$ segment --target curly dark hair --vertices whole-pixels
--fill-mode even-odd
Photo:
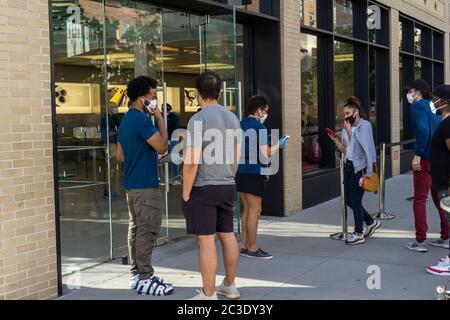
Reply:
[[[246,110],[245,111],[245,116],[254,115],[259,108],[264,109],[269,105],[269,101],[268,100],[265,96],[259,95],[255,95],[250,98],[247,104]]]
[[[131,102],[135,102],[138,98],[147,94],[148,94],[149,90],[152,89],[156,89],[158,84],[156,80],[147,76],[140,76],[130,81],[127,87],[127,95],[130,99]]]
[[[221,79],[217,73],[210,71],[206,71],[199,76],[196,81],[196,88],[202,98],[206,100],[218,100],[220,95],[221,87]]]

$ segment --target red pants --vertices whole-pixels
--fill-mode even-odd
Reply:
[[[430,165],[428,160],[422,160],[421,163],[422,171],[413,171],[414,191],[414,199],[413,208],[415,220],[416,236],[416,241],[421,242],[425,241],[427,237],[427,233],[428,229],[426,217],[426,201],[431,188],[432,199],[439,213],[441,229],[441,239],[445,240],[449,239],[449,223],[446,218],[445,212],[440,207],[440,202],[437,190],[432,189],[432,179],[430,173]]]

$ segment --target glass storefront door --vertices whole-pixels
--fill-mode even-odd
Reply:
[[[107,143],[102,137],[102,122],[106,106],[105,87],[106,80],[103,38],[105,28],[103,16],[103,3],[99,1],[52,1],[53,62],[55,67],[54,88],[56,115],[57,163],[58,171],[60,215],[61,248],[64,273],[107,260],[111,255],[111,230],[108,194],[108,161],[106,157]]]
[[[243,34],[242,25],[236,25],[233,15],[212,15],[200,16],[172,10],[163,10],[164,81],[167,86],[168,102],[172,107],[172,112],[176,113],[179,118],[180,128],[186,128],[188,121],[199,109],[196,98],[195,81],[198,75],[207,70],[213,71],[219,74],[223,81],[224,86],[219,103],[224,105],[239,116],[241,112],[240,103],[242,101],[239,89],[243,87],[238,79],[243,79],[243,74],[238,73],[238,63],[243,66]],[[184,217],[182,213],[180,200],[182,195],[181,176],[181,167],[173,164],[168,164],[167,206],[168,210],[168,229],[169,237],[174,237],[186,234]],[[181,97],[180,101],[175,97]]]
[[[152,4],[133,1],[122,2],[113,0],[77,0],[69,1],[53,0],[52,7],[56,120],[57,126],[59,199],[61,216],[61,238],[63,273],[71,272],[75,268],[82,268],[111,259],[127,255],[128,212],[125,193],[122,186],[124,170],[123,165],[116,160],[117,130],[123,117],[128,110],[126,101],[122,100],[119,108],[109,102],[116,90],[125,88],[128,82],[139,75],[147,75],[159,80],[158,100],[164,112],[168,124],[178,123],[178,128],[186,128],[188,121],[199,109],[196,99],[195,79],[204,70],[216,71],[224,81],[224,89],[220,102],[240,116],[240,91],[243,74],[243,37],[242,26],[236,25],[232,15],[204,16],[160,8]],[[174,237],[185,235],[185,221],[181,211],[181,167],[163,160],[159,166],[161,189],[164,201],[162,226],[159,243]],[[171,107],[171,113],[166,112],[166,105]]]

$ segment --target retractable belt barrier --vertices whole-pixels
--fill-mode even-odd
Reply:
[[[342,152],[340,155],[340,191],[341,195],[340,196],[341,214],[342,232],[340,232],[330,235],[330,238],[336,240],[341,240],[345,241],[347,239],[348,231],[348,225],[347,221],[348,215],[346,202],[345,198],[344,177],[344,155]]]

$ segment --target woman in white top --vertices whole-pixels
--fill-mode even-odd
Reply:
[[[355,225],[355,232],[347,238],[346,244],[351,245],[361,244],[375,232],[380,226],[380,222],[373,219],[372,217],[362,205],[362,200],[364,193],[362,186],[364,181],[364,175],[371,176],[373,172],[374,163],[376,162],[376,151],[373,138],[372,124],[363,118],[366,118],[358,98],[352,96],[346,102],[343,108],[344,118],[344,128],[342,131],[342,143],[335,137],[329,136],[335,142],[337,149],[345,155],[344,179],[345,195],[346,204],[352,209],[354,215]],[[364,221],[368,227],[364,229]]]

